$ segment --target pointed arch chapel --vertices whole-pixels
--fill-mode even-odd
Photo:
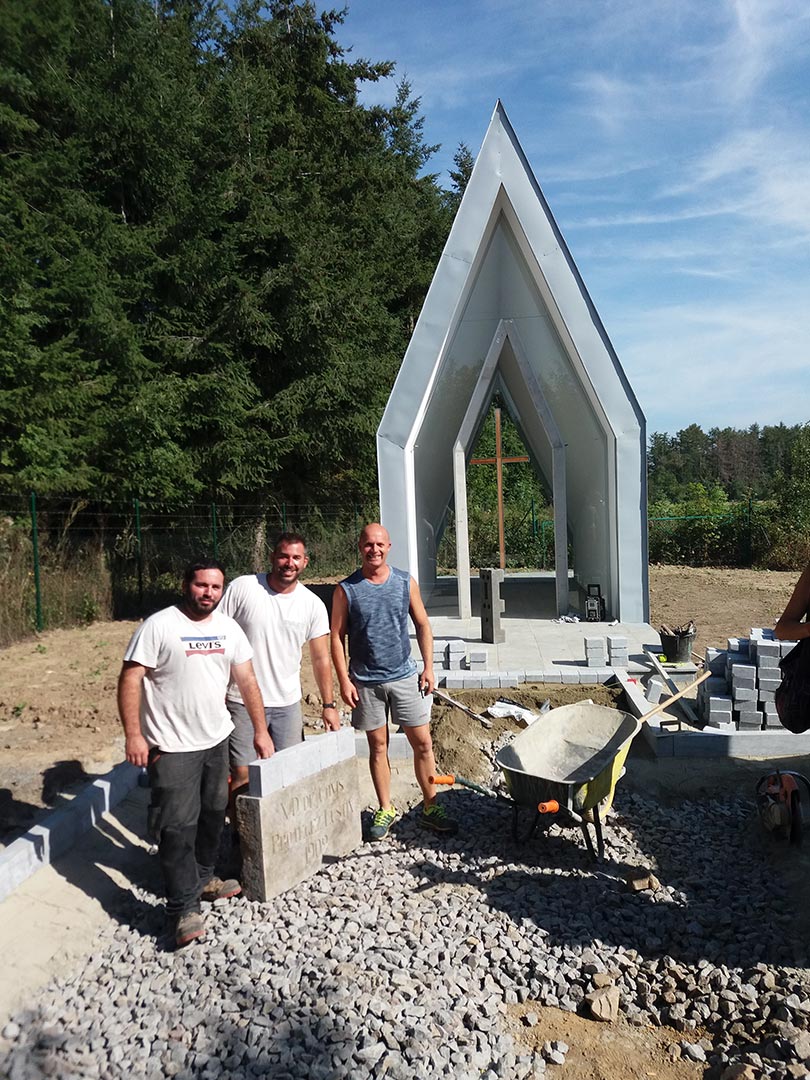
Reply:
[[[568,546],[572,548],[575,587],[600,584],[610,618],[642,623],[648,620],[646,432],[643,414],[504,110],[498,102],[377,432],[381,519],[393,538],[392,563],[409,569],[428,595],[436,582],[436,552],[451,504],[455,503],[460,617],[471,616],[466,500],[466,468],[494,393],[499,390],[518,428],[533,465],[554,495],[557,613],[569,611]]]

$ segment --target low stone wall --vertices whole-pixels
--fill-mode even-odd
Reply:
[[[48,865],[78,842],[86,831],[98,824],[104,814],[116,806],[137,784],[140,770],[124,761],[105,775],[98,778],[84,788],[65,806],[48,814],[0,853],[0,901],[6,898],[24,881],[43,866]]]

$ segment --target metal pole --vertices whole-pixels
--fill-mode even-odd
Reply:
[[[501,410],[496,407],[495,412],[496,465],[497,485],[498,515],[500,568],[505,571],[505,546],[504,523],[502,469],[503,465],[502,458],[501,431]]]
[[[216,505],[213,501],[211,504],[211,519],[212,545],[213,555],[214,559],[218,559],[218,546],[217,523],[217,514]]]
[[[284,502],[281,507],[282,511],[282,532],[287,532],[287,517],[286,502]]]
[[[140,511],[140,505],[139,501],[136,497],[133,501],[135,514],[135,525],[137,549],[137,571],[138,591],[139,609],[143,604],[143,562],[142,541]]]
[[[537,521],[535,509],[535,500],[533,495],[531,501],[531,511],[532,533],[532,537],[535,541],[537,537]]]
[[[753,565],[754,548],[753,535],[753,496],[749,493],[748,506],[748,560],[749,566]]]
[[[44,627],[42,604],[38,539],[36,500],[36,494],[32,489],[30,497],[30,507],[32,531],[33,560],[35,595],[35,626],[37,632],[41,632]]]

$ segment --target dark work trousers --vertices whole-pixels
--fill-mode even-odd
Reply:
[[[159,817],[159,857],[164,878],[168,915],[175,918],[188,912],[200,910],[200,896],[202,889],[212,877],[223,828],[228,799],[228,737],[208,750],[169,753],[154,749],[150,752],[148,769],[152,791],[152,800]]]

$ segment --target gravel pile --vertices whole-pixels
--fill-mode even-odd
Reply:
[[[157,898],[144,893],[98,943],[96,953],[72,979],[55,984],[3,1028],[2,1072],[11,1078],[68,1077],[288,1078],[514,1078],[552,1076],[570,1049],[561,1040],[531,1051],[510,1035],[504,1015],[509,1004],[538,1002],[585,1014],[612,1002],[631,1023],[674,1027],[673,1055],[707,1063],[714,1077],[806,1076],[810,1058],[810,976],[796,969],[805,963],[803,944],[793,939],[791,898],[750,844],[752,806],[742,800],[685,804],[672,810],[618,788],[617,811],[605,827],[606,859],[597,869],[588,862],[578,830],[553,826],[521,849],[511,843],[509,808],[464,791],[444,796],[463,824],[458,838],[440,839],[417,829],[412,814],[396,825],[391,839],[363,848],[267,906],[238,899],[209,907],[207,942],[172,952]],[[654,891],[631,892],[624,877],[638,867],[649,867],[662,884]]]

